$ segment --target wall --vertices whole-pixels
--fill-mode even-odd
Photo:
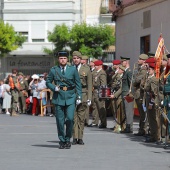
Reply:
[[[166,47],[169,48],[170,46],[170,33],[169,35],[170,22],[169,18],[170,14],[169,8],[170,4],[170,1],[163,1],[160,3],[158,3],[141,9],[134,12],[123,15],[117,18],[116,25],[116,58],[118,58],[121,56],[130,57],[131,59],[131,65],[135,62],[137,61],[138,57],[140,54],[140,37],[147,36],[145,35],[150,35],[150,51],[155,52],[157,48],[159,35],[162,32],[165,42]],[[151,10],[151,27],[144,30],[142,26],[143,22],[143,12],[148,10]],[[162,26],[162,31],[161,28],[161,24]],[[123,11],[126,12],[126,10]]]

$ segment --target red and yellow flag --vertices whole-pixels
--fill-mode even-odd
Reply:
[[[156,72],[156,78],[159,78],[160,76],[160,69],[163,56],[164,52],[164,38],[163,40],[162,36],[161,34],[158,40],[158,46],[155,54],[156,64],[155,70]]]

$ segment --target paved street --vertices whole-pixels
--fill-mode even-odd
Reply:
[[[121,170],[142,170],[146,169],[151,170],[170,170],[170,149],[163,149],[163,147],[155,144],[146,144],[143,137],[134,137],[134,135],[115,134],[109,129],[102,130],[97,128],[85,128],[85,132],[84,139],[85,145],[83,146],[74,145],[70,150],[62,150],[58,149],[59,145],[58,142],[56,126],[54,117],[38,117],[26,115],[21,115],[17,117],[12,117],[0,114],[0,170],[64,170],[68,169],[75,170],[114,170],[112,169]],[[113,122],[111,118],[108,118],[108,128],[113,127]],[[135,130],[137,130],[137,123],[134,123]]]

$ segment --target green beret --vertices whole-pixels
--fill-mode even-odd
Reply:
[[[139,59],[145,60],[148,59],[148,55],[144,54],[141,54],[139,57]]]
[[[150,57],[154,57],[155,55],[156,54],[152,52],[148,52],[148,56]]]
[[[88,60],[88,56],[82,56],[83,61],[84,60]]]
[[[163,60],[167,61],[168,59],[166,54],[163,55]]]
[[[123,61],[130,60],[130,58],[126,57],[124,57],[120,56],[122,62]]]
[[[72,56],[76,56],[81,58],[82,55],[81,54],[79,51],[74,51],[72,55]]]
[[[125,71],[126,68],[121,65],[122,66],[119,66],[120,69],[124,71]]]
[[[21,72],[19,72],[18,75],[20,75],[24,76],[25,75]]]

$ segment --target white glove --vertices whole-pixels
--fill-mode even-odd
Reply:
[[[79,99],[76,100],[76,105],[79,105],[81,102],[81,100]]]
[[[142,104],[143,110],[145,112],[146,112],[146,108],[145,104]]]
[[[90,106],[91,104],[91,100],[87,100],[87,105]]]
[[[59,88],[61,87],[57,86],[55,87],[55,91],[59,91],[61,89]]]

